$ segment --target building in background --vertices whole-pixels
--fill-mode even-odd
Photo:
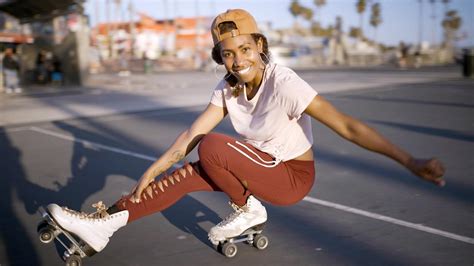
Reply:
[[[29,26],[20,24],[18,19],[11,16],[6,13],[0,12],[0,45],[5,46],[15,46],[19,44],[29,43],[29,44],[33,43],[33,38],[31,34],[31,30]]]
[[[8,1],[0,1],[0,45],[13,45],[21,65],[20,73],[21,83],[29,85],[38,83],[47,84],[50,80],[50,74],[61,68],[63,80],[67,84],[82,84],[86,76],[87,58],[89,40],[88,36],[89,32],[87,18],[84,14],[83,9],[84,0],[41,1],[35,0],[10,0]]]
[[[209,60],[209,52],[212,46],[212,40],[209,29],[211,22],[211,17],[176,18],[167,20],[157,20],[143,13],[139,13],[139,21],[102,23],[92,28],[91,33],[91,44],[103,61],[107,61],[120,60],[120,58],[126,56],[128,60],[157,60],[161,63],[174,59],[175,64],[187,64],[191,67],[199,67],[204,62]]]

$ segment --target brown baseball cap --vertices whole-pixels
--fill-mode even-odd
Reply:
[[[214,45],[218,44],[220,41],[240,35],[256,33],[260,33],[255,20],[251,14],[246,11],[242,9],[230,9],[225,12],[218,15],[214,20],[211,27],[212,36]],[[220,33],[218,26],[224,22],[231,22],[235,23],[237,29],[224,33]]]

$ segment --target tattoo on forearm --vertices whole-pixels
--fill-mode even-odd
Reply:
[[[165,167],[161,167],[154,170],[153,169],[152,175],[153,173],[153,177],[155,177],[159,175],[164,172],[164,171],[170,167],[175,163],[179,161],[185,157],[183,152],[178,151],[172,152],[171,159]]]
[[[172,154],[171,158],[172,156],[172,162],[170,162],[170,166],[171,165],[179,161],[184,158],[184,154],[180,151],[176,151]]]

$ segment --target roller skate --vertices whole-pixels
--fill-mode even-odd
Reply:
[[[128,211],[122,211],[109,215],[106,211],[105,205],[102,202],[92,205],[97,208],[96,212],[89,214],[78,212],[53,204],[48,205],[47,210],[39,209],[43,219],[38,226],[38,232],[40,241],[44,243],[49,243],[56,239],[65,249],[63,258],[67,265],[73,265],[75,266],[82,265],[82,258],[91,256],[105,248],[110,238],[114,232],[126,224],[128,219]]]
[[[267,214],[264,206],[253,196],[249,196],[246,205],[240,207],[230,202],[231,207],[235,210],[229,216],[210,230],[208,236],[212,244],[216,246],[218,251],[228,258],[232,258],[237,254],[238,249],[235,243],[246,242],[261,250],[265,249],[268,245],[268,238],[262,234],[267,218]]]

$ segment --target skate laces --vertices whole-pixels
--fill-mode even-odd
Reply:
[[[92,207],[96,208],[96,212],[92,213],[88,215],[91,219],[92,218],[100,219],[108,217],[110,215],[106,212],[107,208],[106,205],[101,201],[98,202],[93,204],[92,203]]]
[[[89,214],[81,211],[81,212],[70,209],[66,207],[62,207],[63,210],[67,213],[74,217],[77,217],[81,219],[93,220],[94,219],[102,219],[106,218],[110,216],[106,211],[107,209],[105,204],[101,201],[98,202],[93,204],[92,203],[92,207],[96,208],[96,212],[94,212]]]
[[[231,213],[216,226],[223,227],[232,224],[238,220],[241,215],[241,214],[245,213],[245,209],[241,207],[240,207],[232,202],[229,202],[229,204],[234,210],[235,211]]]

